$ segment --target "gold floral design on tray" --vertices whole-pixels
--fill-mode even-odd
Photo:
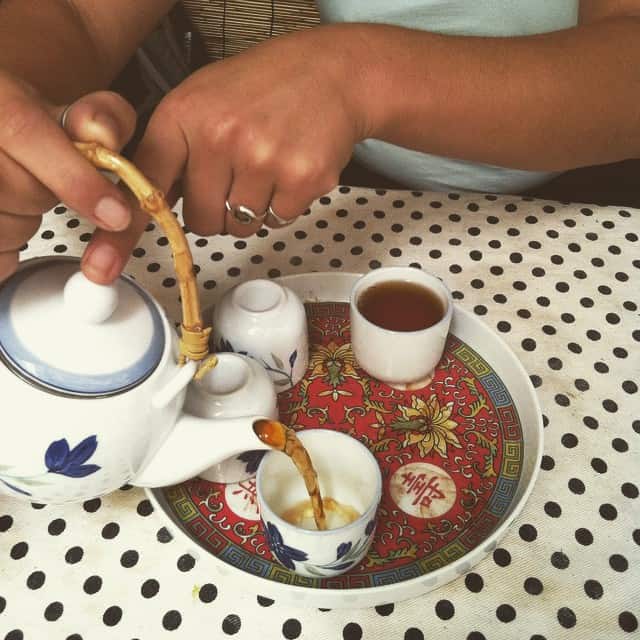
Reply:
[[[406,432],[402,446],[417,445],[422,457],[425,457],[435,449],[443,458],[447,457],[447,446],[451,445],[458,448],[463,448],[454,432],[458,425],[456,421],[451,419],[453,408],[453,401],[441,406],[436,395],[432,393],[426,401],[415,395],[411,395],[411,406],[401,405],[397,406],[402,416],[389,425],[393,430]]]

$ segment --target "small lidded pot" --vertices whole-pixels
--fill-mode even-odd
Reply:
[[[192,415],[204,418],[215,419],[259,415],[278,420],[277,397],[272,381],[264,368],[255,360],[243,355],[232,353],[222,353],[217,355],[218,361],[216,367],[194,382],[188,387],[184,409]],[[198,475],[208,481],[228,484],[243,481],[254,476],[265,451],[261,450],[243,452],[217,463]],[[233,438],[234,434],[225,434],[229,438]]]

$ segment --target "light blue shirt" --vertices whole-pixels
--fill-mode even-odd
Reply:
[[[521,36],[555,31],[576,26],[578,18],[578,0],[316,0],[323,22],[365,22],[389,24],[444,34],[498,37]],[[547,172],[525,171],[437,156],[410,150],[378,140],[368,139],[356,146],[355,155],[360,163],[381,174],[413,188],[447,191],[452,189],[502,193],[516,193],[540,184],[558,174]]]

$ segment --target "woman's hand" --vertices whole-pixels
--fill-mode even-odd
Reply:
[[[66,135],[59,123],[65,106],[54,106],[41,99],[32,88],[9,74],[0,72],[0,282],[15,272],[18,262],[18,251],[39,229],[42,214],[61,200],[102,229],[117,231],[126,228],[130,221],[130,210],[122,193],[80,156],[71,143],[70,137],[80,140],[97,140],[113,149],[119,149],[132,134],[135,122],[135,112],[121,97],[109,92],[97,92],[79,99],[67,111],[65,118]]]
[[[337,186],[340,172],[350,159],[353,145],[364,137],[366,128],[359,105],[358,78],[360,71],[349,60],[345,43],[339,41],[340,26],[330,26],[300,32],[268,41],[242,54],[202,68],[164,98],[154,113],[134,159],[139,169],[165,193],[174,192],[179,182],[184,196],[184,218],[189,228],[202,236],[226,232],[241,237],[253,234],[263,223],[275,227],[284,225],[302,213],[312,201]],[[85,273],[94,280],[108,282],[118,275],[116,271],[100,273],[93,265],[94,252],[112,252],[113,258],[123,268],[145,224],[144,220],[138,218],[124,234],[96,233],[83,263]],[[241,205],[250,209],[258,220],[243,225],[229,210]]]

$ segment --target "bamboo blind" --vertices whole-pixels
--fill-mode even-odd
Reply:
[[[270,37],[301,29],[312,27],[319,23],[319,16],[313,0],[183,0],[182,4],[190,20],[203,38],[209,60],[216,60],[236,54]]]

